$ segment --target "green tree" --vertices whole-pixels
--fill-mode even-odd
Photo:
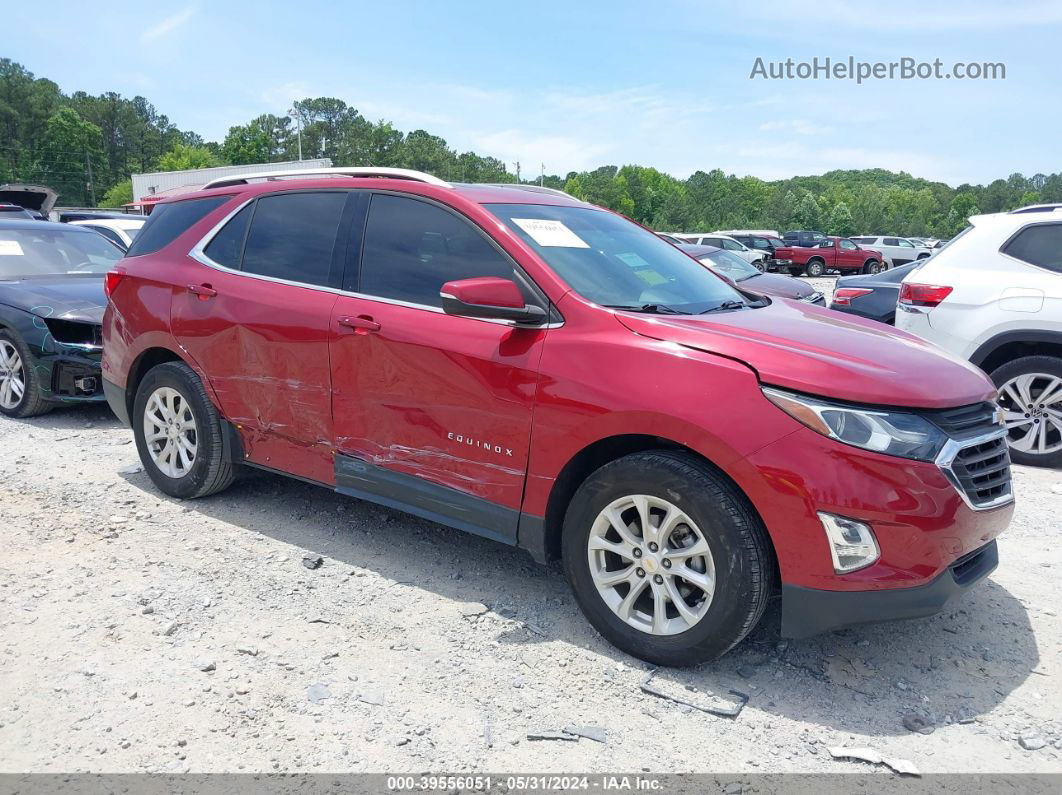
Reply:
[[[133,201],[132,183],[131,179],[127,179],[115,184],[104,195],[102,199],[99,203],[99,207],[112,208],[118,208]]]
[[[66,204],[85,205],[94,203],[95,175],[102,171],[104,164],[102,149],[102,135],[98,126],[84,120],[73,108],[59,108],[47,121],[33,171],[34,179],[53,188]]]
[[[853,218],[850,210],[846,202],[840,201],[830,211],[826,225],[829,234],[843,237],[847,237],[855,234],[855,228]]]
[[[178,144],[159,159],[158,166],[159,171],[175,171],[197,169],[223,165],[210,149],[203,147],[197,147],[185,144]]]
[[[805,192],[795,207],[794,216],[794,222],[800,229],[807,230],[818,230],[822,224],[822,215],[821,210],[814,196],[809,192]]]

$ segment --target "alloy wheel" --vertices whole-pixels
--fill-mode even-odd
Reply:
[[[155,464],[163,474],[174,479],[183,477],[189,472],[196,459],[198,438],[196,422],[189,403],[180,392],[170,387],[159,387],[149,397],[144,410],[144,436],[148,451]]]
[[[1062,378],[1045,373],[1027,373],[1015,377],[1005,382],[1000,388],[999,406],[1003,409],[1009,444],[1013,450],[1034,455],[1049,454],[1062,450]]]
[[[711,550],[702,532],[687,514],[669,501],[646,495],[629,495],[614,501],[603,509],[593,523],[588,539],[587,552],[591,575],[601,598],[618,617],[631,627],[651,635],[673,635],[686,631],[698,623],[708,611],[715,593],[716,571]]]
[[[7,340],[0,340],[0,406],[6,409],[13,410],[19,406],[25,393],[26,383],[24,365],[18,351],[12,343]]]

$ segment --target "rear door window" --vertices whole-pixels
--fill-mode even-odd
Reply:
[[[252,202],[238,212],[214,237],[203,251],[214,263],[234,269],[239,269],[245,237],[253,210],[254,206]]]
[[[1033,265],[1062,274],[1062,224],[1051,223],[1031,226],[1022,230],[1004,246],[1003,253]]]
[[[258,199],[244,245],[241,269],[245,272],[282,280],[321,286],[335,286],[337,268],[333,264],[333,252],[347,194],[341,191],[326,192],[302,192],[266,196]]]
[[[180,235],[215,209],[230,200],[231,196],[219,196],[199,199],[193,199],[156,206],[130,247],[127,256],[133,257],[155,252],[168,245]]]

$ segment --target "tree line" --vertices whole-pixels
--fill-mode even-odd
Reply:
[[[182,131],[144,97],[126,98],[112,91],[96,96],[83,92],[63,93],[55,82],[38,77],[10,59],[0,58],[0,182],[19,181],[53,186],[63,204],[116,207],[133,200],[130,174],[234,164],[265,163],[298,159],[300,143],[304,158],[329,157],[336,165],[412,167],[457,182],[515,182],[517,178],[500,159],[452,149],[444,139],[424,130],[403,132],[387,121],[371,121],[340,99],[321,97],[294,102],[293,116],[263,115],[230,129],[222,142],[206,141],[194,131]],[[622,213],[654,229],[669,231],[706,231],[735,228],[810,229],[832,234],[888,234],[949,237],[963,228],[969,215],[1007,210],[1038,202],[1062,202],[1062,174],[1011,175],[984,185],[963,184],[956,187],[882,169],[842,170],[775,181],[733,175],[714,168],[680,180],[649,166],[625,165],[544,177],[536,181]]]

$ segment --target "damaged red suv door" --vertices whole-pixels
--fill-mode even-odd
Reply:
[[[515,542],[526,469],[539,361],[546,330],[444,314],[439,291],[445,282],[484,276],[515,280],[529,296],[532,286],[513,261],[477,227],[444,206],[417,198],[374,192],[364,220],[356,216],[350,232],[350,251],[362,251],[360,271],[348,269],[346,290],[333,309],[331,355],[337,487],[342,492],[391,504],[492,537]],[[363,461],[387,471],[366,477]]]

